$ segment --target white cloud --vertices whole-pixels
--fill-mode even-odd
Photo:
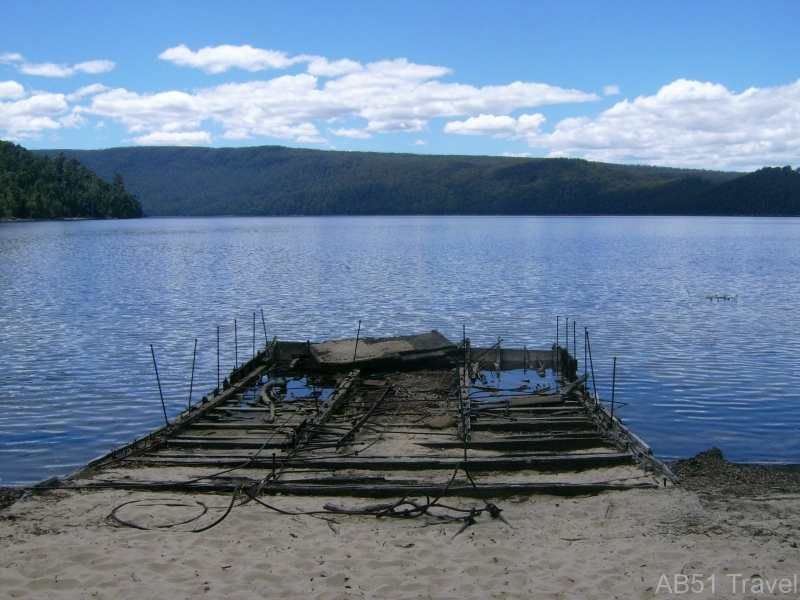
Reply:
[[[539,133],[542,125],[545,121],[545,117],[539,113],[531,115],[523,114],[518,119],[508,116],[497,116],[489,114],[482,114],[477,117],[472,117],[464,121],[458,121],[447,123],[444,129],[445,133],[451,133],[465,135],[487,135],[495,138],[514,139],[520,139]]]
[[[330,62],[325,57],[307,57],[310,59],[307,69],[308,73],[315,76],[330,77],[335,77],[351,73],[362,71],[364,68],[360,63],[347,59]]]
[[[67,95],[66,97],[68,101],[73,102],[77,101],[84,97],[106,91],[111,88],[98,83],[82,87],[71,94]]]
[[[605,96],[618,95],[622,92],[620,92],[620,87],[617,85],[611,85],[603,87],[603,92]]]
[[[633,101],[623,100],[593,119],[584,117],[566,119],[557,124],[553,132],[544,134],[533,132],[525,136],[529,146],[548,149],[553,154],[579,156],[600,161],[711,168],[755,169],[766,164],[795,164],[800,153],[800,81],[788,85],[768,88],[752,88],[737,94],[718,84],[680,79],[661,88],[655,95],[638,97]]]
[[[309,55],[290,57],[286,52],[256,48],[249,45],[235,46],[231,45],[209,46],[194,51],[183,44],[168,49],[161,53],[158,58],[169,61],[176,65],[202,69],[205,73],[214,74],[223,73],[232,68],[237,68],[252,72],[273,69],[283,69],[299,63],[308,63],[307,71],[310,75],[325,77],[336,77],[346,74],[360,71],[364,68],[360,63],[349,59],[330,61],[325,57]]]
[[[515,157],[520,158],[529,157],[531,153],[521,153],[503,152],[502,155],[504,157]]]
[[[98,74],[108,72],[114,69],[116,65],[113,61],[105,60],[93,60],[91,61],[87,61],[76,64],[73,68],[75,72],[80,72],[90,74]]]
[[[516,82],[505,86],[476,87],[457,83],[442,83],[436,79],[452,72],[447,67],[413,64],[404,58],[361,65],[352,61],[318,62],[317,57],[309,63],[309,69],[332,74],[338,69],[343,74],[323,81],[308,72],[240,83],[228,83],[188,92],[170,91],[153,94],[141,94],[123,89],[108,90],[93,96],[87,112],[119,121],[133,133],[147,133],[161,131],[193,131],[209,120],[221,125],[224,139],[243,139],[251,137],[267,137],[292,140],[299,143],[327,143],[313,121],[360,118],[366,120],[366,128],[343,128],[329,131],[333,135],[364,138],[374,132],[421,131],[428,127],[430,118],[477,115],[487,111],[503,112],[543,104],[597,100],[597,95],[540,84]],[[202,62],[207,68],[220,63]],[[527,126],[524,116],[521,127]]]
[[[17,140],[22,138],[39,137],[42,131],[58,130],[64,125],[55,119],[68,111],[68,105],[63,94],[57,94],[42,92],[37,92],[27,97],[6,102],[0,102],[0,131],[5,132],[5,138]]]
[[[20,99],[24,97],[25,95],[24,87],[16,81],[9,80],[9,81],[0,82],[0,98]]]
[[[22,73],[28,75],[51,77],[69,77],[75,74],[74,69],[64,64],[57,64],[48,62],[35,64],[31,63],[23,63],[17,69]]]
[[[194,131],[192,132],[156,132],[134,138],[130,140],[140,145],[164,145],[189,146],[211,144],[212,140],[210,133],[203,131]]]
[[[304,62],[304,57],[289,58],[285,52],[261,49],[246,45],[241,46],[225,45],[213,47],[205,47],[195,52],[182,44],[176,47],[170,48],[161,53],[157,58],[172,62],[177,65],[199,68],[210,74],[218,74],[235,67],[252,72],[269,69],[282,69],[298,62]]]
[[[81,115],[79,111],[74,111],[60,118],[59,121],[64,127],[71,128],[79,128],[85,126],[88,122],[86,118]]]
[[[424,146],[428,145],[428,141],[423,139],[417,139],[413,142],[412,146]]]
[[[5,52],[7,53],[0,54],[0,63],[9,64],[11,63],[25,61],[22,55],[18,53],[11,53]]]
[[[352,138],[357,139],[368,139],[374,137],[369,133],[360,129],[350,128],[340,128],[333,130],[329,130],[330,133],[337,136]]]
[[[0,56],[0,63],[11,64],[16,64],[18,71],[24,74],[29,75],[60,78],[70,77],[78,73],[98,74],[107,72],[113,70],[116,66],[113,61],[105,60],[94,60],[82,62],[71,66],[64,64],[58,64],[50,62],[40,63],[28,63],[20,53],[5,53]]]

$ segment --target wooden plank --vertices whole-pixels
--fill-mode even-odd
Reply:
[[[591,421],[585,418],[554,418],[550,419],[543,419],[535,421],[480,421],[472,423],[472,428],[474,432],[481,431],[512,432],[563,431],[600,431],[596,425]]]
[[[406,496],[417,497],[438,495],[443,489],[443,485],[424,483],[410,485],[405,482],[401,485],[343,485],[283,484],[279,482],[261,488],[261,494],[266,495],[280,494],[284,495],[311,496],[398,497]],[[607,483],[546,483],[542,482],[520,483],[498,483],[477,481],[480,493],[485,498],[491,498],[530,494],[542,494],[562,496],[592,495],[608,491],[620,491],[638,489],[652,489],[658,486],[653,483],[617,484]],[[87,489],[115,489],[160,492],[217,493],[231,493],[242,482],[192,484],[165,482],[107,481],[87,484],[82,488]],[[471,484],[454,483],[447,490],[446,497],[458,496],[480,497]],[[253,484],[257,484],[258,480],[253,480]]]
[[[629,453],[610,452],[602,453],[547,455],[539,454],[535,455],[492,458],[478,458],[470,459],[465,463],[471,471],[516,471],[527,470],[545,472],[559,472],[576,471],[634,464],[633,458]],[[389,457],[363,458],[342,458],[335,456],[327,458],[281,460],[278,456],[278,463],[286,469],[312,469],[384,471],[452,470],[463,461],[458,458],[413,458],[393,459]],[[166,466],[182,466],[228,468],[238,466],[243,462],[240,458],[222,459],[161,459],[156,457],[132,457],[130,462],[159,464]],[[272,457],[262,457],[252,461],[245,469],[272,469]]]
[[[243,439],[240,441],[231,440],[195,439],[186,440],[184,439],[169,439],[163,444],[169,448],[196,448],[219,449],[285,449],[290,447],[291,442],[286,441],[265,443],[261,441],[247,441]]]
[[[533,451],[537,450],[548,451],[559,451],[578,450],[605,447],[613,447],[613,443],[601,436],[593,435],[589,437],[579,437],[575,436],[569,437],[537,438],[519,439],[509,438],[501,440],[458,442],[441,441],[423,442],[415,442],[418,445],[430,448],[453,449],[462,449],[506,451]]]

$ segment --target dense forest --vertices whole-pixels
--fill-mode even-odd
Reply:
[[[135,147],[85,151],[65,150],[42,151],[54,156],[61,152],[108,178],[121,171],[130,189],[140,197],[145,210],[152,215],[387,215],[432,214],[495,215],[604,214],[634,215],[671,214],[702,215],[800,215],[800,173],[790,168],[766,168],[753,173],[726,172],[608,164],[576,159],[428,155],[327,151],[267,146],[242,148]]]
[[[52,158],[29,151],[22,147],[6,141],[0,141],[0,219],[127,218],[143,217],[143,211],[139,200],[133,195],[125,191],[121,173],[113,174],[112,184],[81,165],[75,157],[67,159],[62,153]]]

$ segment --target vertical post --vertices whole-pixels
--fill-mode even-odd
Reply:
[[[221,327],[217,326],[217,389],[219,392],[220,384],[220,328]]]
[[[237,321],[235,318],[234,323],[235,345],[235,361],[234,370],[239,367],[238,366],[238,336]]]
[[[587,331],[585,327],[584,346],[584,375],[588,374],[587,373],[588,366],[587,361],[587,351],[588,333],[588,329]]]
[[[356,360],[358,341],[359,341],[360,331],[361,320],[359,320],[358,323],[358,327],[354,350],[353,362],[354,364]]]
[[[556,356],[554,362],[554,368],[557,373],[558,371],[558,362],[559,354],[558,350],[559,344],[559,338],[560,316],[557,315],[557,328],[556,351]]]
[[[196,359],[197,338],[195,338],[193,357],[192,369],[191,373],[190,384],[188,407],[191,408],[191,404],[193,385],[193,377],[195,369]]]
[[[253,312],[253,319],[252,340],[252,357],[254,360],[255,356],[255,341],[256,319],[256,314],[257,313]]]
[[[615,388],[616,366],[617,359],[616,355],[613,359],[612,389],[611,409],[611,413],[612,426],[613,424],[614,409],[615,395]]]
[[[265,341],[265,351],[267,350],[269,341],[268,340],[263,309],[260,309],[261,313],[263,329],[264,329]]]
[[[593,368],[593,363],[591,351],[590,340],[588,330],[588,328],[585,329],[587,347],[589,355],[589,361],[591,373],[594,392],[595,398],[595,403],[599,402],[596,387],[596,381]]]
[[[569,350],[569,335],[568,337],[569,330],[568,321],[568,317],[565,317],[565,348],[568,354]]]
[[[153,345],[150,345],[151,352],[153,359],[155,372],[156,374],[159,391],[160,397],[166,425],[169,425],[168,417],[166,412],[164,399],[157,367],[156,359],[154,354]]]
[[[574,358],[577,360],[577,355],[576,334],[576,323],[574,319],[573,322],[573,353],[575,354]],[[575,375],[577,376],[577,365],[576,367],[576,371]]]
[[[466,370],[469,360],[466,339],[466,329],[465,325],[462,325],[462,339],[463,353],[464,367]]]

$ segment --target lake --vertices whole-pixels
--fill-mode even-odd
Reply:
[[[194,401],[216,386],[216,334],[220,326],[223,373],[231,371],[238,353],[239,363],[252,357],[255,312],[255,346],[264,347],[264,328],[270,338],[319,341],[354,336],[361,319],[361,335],[378,337],[438,330],[458,342],[464,326],[474,346],[489,346],[502,336],[505,347],[549,348],[556,340],[556,317],[568,317],[577,323],[580,368],[583,328],[588,327],[600,397],[610,400],[613,358],[617,357],[615,400],[628,404],[617,414],[664,459],[686,458],[715,444],[731,460],[754,462],[800,462],[800,324],[797,301],[800,294],[800,220],[792,218],[574,217],[301,217],[295,218],[209,218],[27,223],[0,223],[0,485],[25,484],[70,472],[82,464],[164,423],[150,350],[153,344],[170,419],[187,406],[194,340],[198,340]],[[705,296],[736,296],[736,300],[708,300]]]

